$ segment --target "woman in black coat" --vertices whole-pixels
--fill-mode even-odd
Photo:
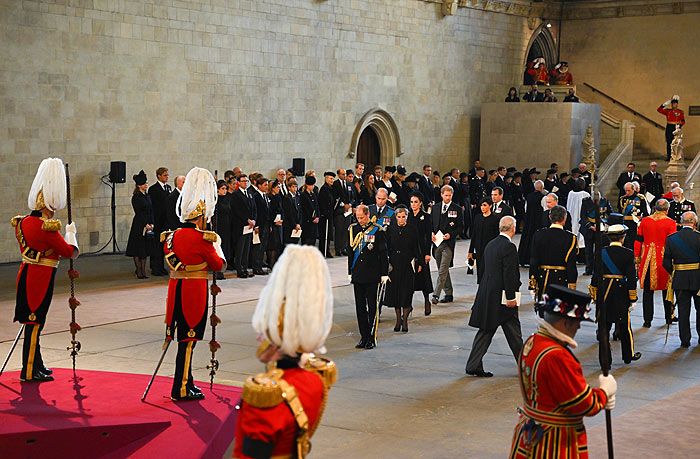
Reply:
[[[396,208],[395,222],[387,227],[387,247],[390,265],[389,276],[390,280],[386,288],[383,304],[394,308],[396,313],[396,324],[393,331],[408,332],[408,317],[412,310],[412,298],[414,290],[414,283],[415,273],[422,270],[422,262],[423,256],[420,246],[417,226],[408,224],[408,210],[404,205]]]
[[[227,262],[232,263],[231,242],[232,238],[231,233],[231,210],[230,197],[228,194],[228,187],[225,180],[217,180],[217,192],[218,196],[214,214],[211,221],[213,230],[221,237],[221,247]],[[225,278],[223,272],[215,272],[216,279],[222,280]]]
[[[135,266],[135,273],[138,279],[144,279],[149,277],[146,274],[146,261],[154,246],[159,238],[154,232],[154,220],[152,204],[150,198],[147,194],[148,184],[146,175],[142,169],[138,174],[134,175],[135,188],[132,196],[131,203],[135,214],[132,220],[126,251],[126,256],[133,257]]]
[[[365,175],[364,184],[363,188],[361,192],[360,199],[361,203],[368,206],[374,204],[375,204],[376,189],[375,182],[375,178],[373,174],[369,173]]]
[[[283,242],[285,246],[289,244],[298,244],[300,239],[299,237],[292,238],[292,231],[297,230],[301,230],[301,224],[302,216],[300,200],[297,191],[298,189],[296,179],[290,179],[287,183],[287,188],[289,191],[282,201],[283,211]]]
[[[474,262],[470,261],[475,259],[477,268],[477,283],[480,283],[484,269],[484,262],[483,255],[486,245],[499,234],[499,217],[495,214],[491,212],[492,201],[488,198],[483,198],[480,203],[480,213],[476,215],[473,224],[471,239],[468,254],[468,262],[470,265]]]
[[[315,245],[319,234],[318,229],[319,217],[320,213],[317,192],[314,190],[316,181],[315,176],[309,175],[305,179],[305,185],[303,190],[300,194],[300,200],[302,213],[301,230],[302,228],[301,243],[304,245]]]
[[[281,183],[276,179],[271,182],[269,187],[268,196],[270,203],[270,232],[267,249],[267,256],[268,264],[271,270],[283,249],[283,227],[284,213],[282,205]]]
[[[419,242],[422,256],[420,260],[422,267],[421,271],[416,274],[414,284],[414,291],[422,291],[424,296],[424,315],[428,317],[431,313],[430,293],[434,292],[429,263],[431,258],[432,238],[432,219],[430,214],[422,210],[424,198],[422,194],[418,191],[414,191],[410,198],[410,209],[407,221],[418,229]]]

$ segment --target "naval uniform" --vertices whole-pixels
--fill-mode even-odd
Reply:
[[[531,251],[529,274],[530,279],[529,290],[536,290],[536,296],[539,301],[549,285],[563,285],[575,289],[578,274],[576,264],[576,236],[557,224],[553,224],[548,228],[542,228],[534,234]]]
[[[349,239],[350,243],[348,261],[348,270],[354,290],[358,325],[361,337],[361,344],[372,346],[376,345],[377,318],[377,290],[382,276],[388,276],[388,259],[385,233],[380,225],[370,221],[364,227],[357,223],[353,223],[349,228]]]
[[[71,258],[76,254],[77,248],[67,243],[59,232],[61,225],[60,221],[43,218],[41,211],[34,210],[27,216],[15,216],[11,221],[22,256],[22,260],[17,277],[16,303],[13,321],[21,323],[25,325],[23,346],[21,380],[31,380],[45,370],[40,348],[40,333],[44,326],[53,295],[54,282],[59,258]]]
[[[580,219],[580,223],[579,232],[583,235],[585,244],[585,252],[586,268],[585,273],[588,275],[592,274],[593,269],[595,246],[595,204],[591,196],[583,199],[581,208]],[[600,197],[599,204],[600,219],[602,223],[607,222],[607,217],[613,212],[609,202],[605,197]]]
[[[216,233],[197,229],[194,223],[184,223],[182,228],[176,230],[162,233],[161,239],[164,243],[165,260],[170,269],[170,275],[166,306],[166,339],[178,339],[178,351],[171,395],[173,399],[187,398],[190,393],[198,391],[194,385],[191,371],[193,350],[197,341],[202,340],[207,322],[208,292],[208,271],[223,271],[226,263],[217,254],[213,244],[217,238]]]
[[[594,271],[591,283],[591,295],[596,302],[596,316],[598,320],[603,307],[605,308],[608,333],[614,322],[616,326],[616,332],[620,338],[623,362],[629,363],[635,354],[634,345],[634,339],[630,322],[630,305],[638,300],[636,290],[637,276],[635,266],[634,253],[619,242],[611,242],[610,245],[601,249],[602,267],[602,272]],[[613,356],[609,355],[611,362]]]
[[[645,198],[638,194],[630,196],[622,196],[619,200],[619,207],[624,217],[624,223],[628,228],[624,242],[624,246],[634,251],[634,243],[636,239],[638,225],[642,218],[649,215],[648,206]]]

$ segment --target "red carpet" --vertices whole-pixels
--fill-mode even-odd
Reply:
[[[161,458],[221,458],[233,439],[236,414],[235,406],[240,398],[241,388],[214,384],[213,393],[208,390],[208,383],[198,383],[206,396],[206,400],[174,403],[169,397],[172,378],[157,377],[145,403],[139,400],[150,377],[144,375],[78,370],[78,382],[74,380],[72,371],[67,369],[54,369],[55,381],[46,383],[23,383],[19,381],[19,372],[4,373],[0,380],[0,457],[5,458]]]

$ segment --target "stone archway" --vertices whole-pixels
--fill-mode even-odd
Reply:
[[[537,57],[544,57],[548,68],[553,68],[557,63],[557,49],[555,41],[550,31],[546,26],[546,22],[543,22],[533,33],[528,44],[523,64],[523,68],[525,68],[528,62]]]
[[[349,152],[347,157],[356,158],[360,141],[362,134],[367,128],[371,128],[378,138],[380,149],[380,164],[387,165],[395,165],[398,157],[404,153],[401,149],[399,130],[392,116],[384,110],[379,108],[375,108],[365,113],[358,123],[354,131]],[[369,163],[366,167],[373,167]]]

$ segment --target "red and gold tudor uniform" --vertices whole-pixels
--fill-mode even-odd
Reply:
[[[192,398],[201,394],[194,385],[191,370],[192,353],[197,341],[202,340],[207,321],[208,291],[208,270],[221,271],[225,265],[224,260],[218,255],[214,245],[217,239],[216,233],[198,229],[194,223],[188,222],[177,230],[163,233],[160,238],[164,243],[165,259],[171,270],[168,288],[166,316],[166,339],[174,339],[177,332],[178,350],[171,398],[176,399]]]
[[[51,374],[44,366],[40,350],[39,335],[43,328],[52,299],[55,277],[60,258],[71,258],[77,254],[77,248],[68,244],[60,233],[61,224],[59,220],[43,218],[41,210],[33,210],[29,216],[16,216],[11,220],[22,256],[16,283],[17,291],[14,321],[25,324],[21,379],[26,380],[39,379],[35,377]]]
[[[275,368],[247,380],[245,384],[237,422],[233,457],[242,459],[277,458],[305,458],[311,447],[310,440],[319,424],[325,408],[329,389],[335,383],[337,376],[335,364],[331,361],[322,358],[314,357],[307,361],[303,368],[299,367],[299,360],[287,357],[277,362]]]
[[[519,381],[524,403],[519,409],[520,417],[515,429],[509,459],[541,458],[582,459],[588,457],[587,437],[583,421],[583,416],[593,416],[605,408],[609,398],[604,390],[591,387],[584,377],[581,365],[557,330],[544,321],[536,333],[529,337],[525,343],[518,362]],[[544,310],[549,312],[553,309],[573,319],[588,320],[589,305],[573,305],[555,300],[546,302],[550,308]],[[554,289],[566,289],[559,286],[552,286],[548,292]]]

